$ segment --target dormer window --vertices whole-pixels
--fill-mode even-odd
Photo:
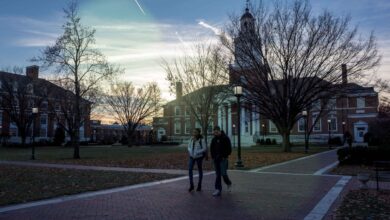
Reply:
[[[27,93],[29,94],[33,94],[33,85],[32,84],[28,84],[27,87]]]
[[[13,85],[13,91],[16,92],[18,91],[18,86],[17,82],[14,82]]]

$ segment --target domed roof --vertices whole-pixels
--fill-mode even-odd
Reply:
[[[250,13],[248,8],[246,8],[245,11],[246,12],[242,15],[241,20],[244,19],[249,18],[250,19],[254,19],[253,15]]]

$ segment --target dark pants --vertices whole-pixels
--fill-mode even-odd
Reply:
[[[232,184],[227,174],[228,165],[228,161],[225,157],[224,159],[216,159],[214,160],[214,164],[216,175],[215,185],[215,189],[222,190],[222,189],[221,176],[227,185],[231,185]]]
[[[192,186],[194,185],[193,180],[193,168],[196,161],[199,175],[198,187],[199,186],[201,187],[203,175],[203,171],[202,167],[203,157],[194,159],[191,157],[190,156],[189,163],[189,175],[190,185]]]

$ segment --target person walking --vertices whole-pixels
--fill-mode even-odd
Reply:
[[[205,156],[207,153],[207,148],[206,143],[201,134],[201,129],[197,128],[193,130],[193,135],[189,142],[188,146],[189,160],[189,174],[190,186],[188,190],[190,192],[194,191],[193,174],[193,169],[195,162],[197,165],[199,176],[198,183],[196,191],[201,191],[202,186],[203,172],[202,166],[203,160]]]
[[[214,164],[215,172],[216,176],[215,185],[215,190],[212,196],[220,196],[222,189],[222,177],[226,184],[229,191],[232,183],[227,174],[228,164],[228,157],[231,153],[231,144],[230,140],[220,128],[219,126],[215,126],[213,130],[214,136],[211,142],[210,149],[211,156],[213,160]]]

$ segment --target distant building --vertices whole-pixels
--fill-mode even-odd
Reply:
[[[91,120],[91,134],[90,138],[91,142],[101,144],[110,144],[119,143],[125,140],[126,142],[127,135],[125,131],[123,126],[117,123],[111,124],[103,124],[98,120]],[[136,130],[133,141],[134,144],[150,144],[152,141],[152,127],[147,125],[139,125]]]
[[[31,142],[32,133],[35,135],[35,141],[52,141],[57,127],[59,127],[59,122],[66,124],[60,110],[60,103],[65,95],[73,94],[69,91],[62,88],[44,79],[39,78],[39,66],[30,66],[26,68],[26,75],[17,74],[6,72],[0,72],[0,135],[10,143],[20,143],[21,139],[16,122],[12,120],[9,114],[7,114],[6,108],[11,108],[6,101],[11,96],[16,100],[12,102],[12,108],[28,120],[32,115],[32,108],[37,107],[38,112],[27,133],[26,143]],[[90,136],[90,117],[88,113],[83,120],[84,122],[80,128],[80,141],[88,141]],[[82,107],[88,110],[91,104],[86,100],[82,100]],[[26,91],[17,91],[21,88],[26,88]],[[13,86],[12,91],[5,87]],[[20,87],[20,83],[27,84]],[[69,140],[69,137],[66,133],[66,139]],[[19,103],[22,99],[23,103]],[[37,100],[40,100],[38,104]],[[23,96],[22,98],[18,96]]]
[[[340,73],[342,75],[344,88],[347,88],[345,93],[330,100],[326,108],[327,114],[318,119],[317,123],[313,126],[313,130],[310,137],[310,142],[319,142],[326,143],[329,137],[343,137],[343,134],[347,131],[351,133],[355,142],[363,142],[363,136],[368,130],[368,124],[378,116],[378,93],[371,87],[364,87],[354,83],[348,83],[347,74],[347,68],[344,64]],[[156,137],[158,141],[166,140],[171,141],[187,141],[190,137],[192,129],[201,127],[190,113],[189,109],[181,99],[181,87],[178,87],[177,95],[177,99],[167,103],[164,107],[164,112],[162,117],[154,118],[153,124],[156,133]],[[242,103],[241,117],[241,140],[243,145],[253,145],[257,140],[270,138],[275,139],[280,143],[282,140],[274,123],[270,120],[260,115],[254,110],[262,106],[254,106],[247,103]],[[234,142],[237,138],[237,109],[236,98],[233,96],[222,105],[217,107],[212,123],[207,131],[208,135],[211,135],[213,125],[219,125]],[[304,142],[305,122],[307,120],[308,125],[313,125],[314,121],[319,115],[319,107],[325,105],[321,101],[317,103],[313,103],[313,108],[308,113],[307,119],[301,118],[292,129],[290,139],[293,142]],[[244,34],[248,34],[252,33],[254,19],[247,8],[241,19],[241,30]],[[233,64],[230,68],[230,84],[234,85],[237,81],[241,80],[240,74],[244,74]],[[239,46],[240,40],[236,39],[236,47]]]

